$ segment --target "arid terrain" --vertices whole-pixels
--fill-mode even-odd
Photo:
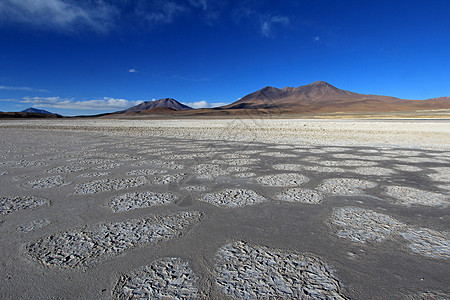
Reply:
[[[192,299],[450,299],[450,120],[331,120],[265,119],[254,117],[228,119],[130,120],[78,119],[0,120],[0,272],[1,276],[0,297],[7,299],[124,299],[135,298]]]

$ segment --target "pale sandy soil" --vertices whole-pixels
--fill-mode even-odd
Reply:
[[[0,299],[128,299],[134,297],[155,299],[450,299],[450,121],[362,121],[237,119],[233,120],[71,120],[1,120],[0,128]]]

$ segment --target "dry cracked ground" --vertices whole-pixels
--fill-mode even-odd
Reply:
[[[277,140],[281,135],[266,128],[263,134],[256,134],[244,124],[229,121],[231,126],[215,126],[212,120],[208,131],[183,132],[183,126],[148,131],[120,120],[121,130],[81,122],[58,121],[57,125],[8,121],[0,123],[0,291],[1,299],[129,299],[136,298],[159,299],[450,299],[450,163],[449,130],[425,132],[430,138],[416,136],[423,144],[418,145],[408,131],[391,134],[385,131],[386,122],[379,122],[380,130],[371,142],[360,130],[375,133],[377,125],[364,123],[339,141],[325,138],[319,129],[315,140],[301,139],[301,130]],[[432,147],[436,136],[443,142]],[[207,121],[198,121],[207,129]],[[309,127],[308,138],[314,135]]]

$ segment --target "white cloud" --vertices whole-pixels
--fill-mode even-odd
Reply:
[[[189,0],[189,2],[192,6],[201,8],[203,10],[207,10],[208,7],[207,0]]]
[[[32,25],[35,27],[68,31],[72,31],[81,25],[93,29],[98,32],[105,32],[112,26],[114,17],[117,15],[117,9],[101,0],[95,1],[84,2],[85,6],[81,6],[79,1],[61,0],[2,0],[0,3],[0,20],[18,23],[22,23]]]
[[[19,102],[33,104],[33,107],[44,108],[72,109],[75,110],[104,110],[125,109],[139,104],[143,102],[142,100],[136,101],[132,101],[124,99],[120,99],[104,97],[103,99],[99,99],[82,101],[76,101],[72,99],[63,99],[59,97],[25,97]]]
[[[199,102],[195,102],[183,103],[183,104],[191,107],[196,109],[201,108],[212,108],[222,106],[228,104],[228,103],[223,102],[209,103],[206,101],[197,101]]]
[[[150,11],[138,12],[138,14],[143,15],[144,19],[151,24],[159,24],[164,23],[168,24],[173,22],[176,17],[187,11],[186,7],[171,1],[169,1],[155,7]]]
[[[196,109],[201,108],[209,108],[210,106],[210,104],[208,102],[204,101],[199,101],[197,102],[193,102],[185,103],[183,102],[182,104],[189,106]]]
[[[273,16],[269,17],[262,17],[261,20],[261,32],[263,36],[267,37],[271,37],[273,36],[272,31],[273,33],[273,25],[275,24],[288,25],[290,21],[288,17],[282,16]]]
[[[134,68],[132,68],[127,71],[130,73],[138,73],[138,70]]]
[[[317,42],[320,41],[320,36],[315,36],[314,38],[313,36],[313,41]]]
[[[0,85],[0,90],[5,90],[22,91],[35,91],[44,92],[48,92],[48,90],[42,89],[37,89],[29,87],[24,87],[6,86]]]

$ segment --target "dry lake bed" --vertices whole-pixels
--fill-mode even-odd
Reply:
[[[1,120],[0,128],[0,299],[127,299],[132,298],[173,299],[450,299],[450,121],[363,121],[242,119],[226,120],[72,120]]]

